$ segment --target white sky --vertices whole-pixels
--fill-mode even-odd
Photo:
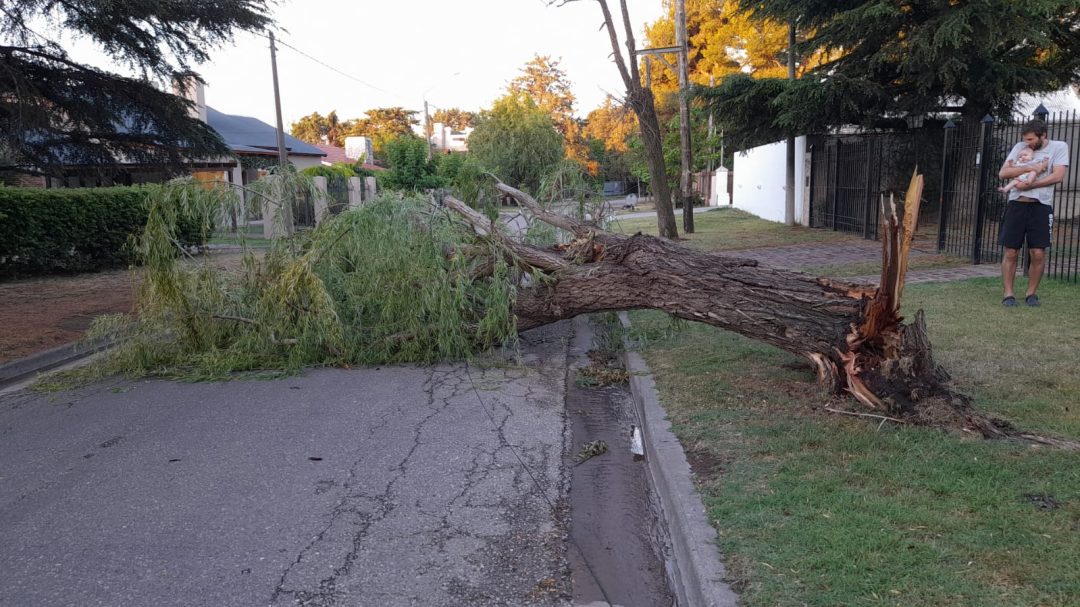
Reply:
[[[457,107],[474,111],[486,107],[503,94],[507,84],[535,54],[558,57],[577,98],[576,111],[582,117],[601,104],[606,92],[624,95],[606,30],[599,29],[603,15],[594,0],[580,0],[561,7],[549,6],[542,0],[284,0],[274,13],[281,30],[278,39],[371,86],[341,75],[279,44],[278,65],[285,128],[300,117],[317,111],[324,115],[335,108],[341,119],[358,118],[371,108],[398,106],[421,111],[425,96],[433,108]],[[236,37],[234,46],[214,50],[212,62],[196,68],[207,82],[206,104],[225,113],[254,116],[272,125],[275,121],[268,40],[245,33]],[[643,45],[643,26],[658,19],[663,12],[662,0],[627,0],[639,48]],[[84,43],[63,42],[76,58],[119,72]],[[619,24],[618,0],[609,1]]]

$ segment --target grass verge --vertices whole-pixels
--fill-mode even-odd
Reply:
[[[763,220],[751,214],[732,208],[720,208],[715,210],[694,215],[695,234],[683,234],[680,222],[680,238],[686,246],[706,250],[732,250],[824,242],[842,242],[860,239],[838,232],[800,227],[789,227],[782,224]],[[655,235],[658,231],[655,218],[620,219],[616,217],[608,228],[613,232],[631,234],[638,232]]]
[[[700,324],[674,332],[666,315],[635,311],[632,320],[675,430],[689,455],[735,585],[747,606],[799,605],[1046,606],[1077,605],[1080,582],[1080,454],[991,442],[924,429],[884,425],[825,413],[810,368],[800,357]],[[1080,437],[1080,384],[1073,369],[1080,340],[1080,294],[1073,285],[1044,282],[1042,308],[1000,308],[999,284],[990,278],[907,287],[907,314],[924,307],[938,358],[951,370],[958,386],[976,396],[976,405],[1035,431]]]

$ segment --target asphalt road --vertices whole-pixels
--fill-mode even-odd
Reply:
[[[282,380],[192,384],[161,381],[111,381],[63,393],[37,394],[22,391],[0,397],[0,605],[20,606],[443,605],[569,605],[570,584],[565,545],[568,474],[561,461],[568,437],[563,408],[568,330],[564,322],[525,335],[521,363],[317,371]]]

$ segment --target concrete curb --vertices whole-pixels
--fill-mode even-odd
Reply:
[[[111,347],[115,342],[111,340],[102,340],[94,342],[74,342],[57,347],[0,365],[0,388],[4,388],[31,378],[35,375],[67,365]]]
[[[690,468],[681,444],[673,434],[658,396],[650,370],[639,354],[626,348],[624,357],[634,403],[641,424],[650,481],[658,496],[662,516],[668,529],[672,543],[671,583],[678,605],[694,607],[735,607],[739,598],[724,580],[726,572],[719,555],[716,532],[709,523],[701,497],[694,489]],[[619,316],[623,327],[630,327],[628,315],[620,311]]]

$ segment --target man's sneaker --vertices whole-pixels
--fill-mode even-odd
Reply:
[[[1002,305],[1006,307],[1016,307],[1018,304],[1014,296],[1006,296],[1002,301]]]
[[[1036,307],[1040,306],[1040,304],[1038,296],[1034,294],[1026,296],[1025,301],[1026,304],[1031,307]]]

